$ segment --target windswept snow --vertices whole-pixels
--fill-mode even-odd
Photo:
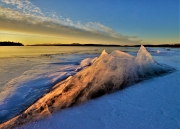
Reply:
[[[55,85],[53,90],[45,95],[21,114],[5,123],[0,125],[0,127],[6,128],[10,128],[14,127],[19,126],[28,122],[31,121],[37,120],[46,116],[48,116],[52,113],[62,109],[76,105],[86,101],[120,89],[122,89],[130,85],[135,83],[161,74],[170,72],[175,69],[156,63],[149,52],[142,46],[141,47],[136,57],[130,55],[126,53],[119,51],[113,51],[110,55],[104,51],[102,53],[99,57],[92,61],[92,64],[84,69],[73,76]],[[86,59],[82,64],[83,66],[87,66]]]

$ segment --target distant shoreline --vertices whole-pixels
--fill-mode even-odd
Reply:
[[[45,44],[47,43],[41,44],[25,45],[21,43],[17,42],[3,41],[4,42],[0,42],[0,46],[82,46],[86,47],[84,46],[93,47],[139,47],[142,45],[121,45],[105,44],[82,44],[78,43],[64,44],[61,43],[57,44],[51,44],[49,43]],[[176,48],[180,48],[180,43],[176,43],[172,44],[161,44],[155,45],[145,44],[142,46],[149,47],[167,47]]]
[[[114,45],[106,44],[108,45],[102,44],[77,44],[79,43],[75,44],[77,43],[74,43],[70,44],[41,44],[27,45],[28,46],[90,46],[94,47],[92,46],[99,47],[139,47],[142,45]],[[142,46],[149,47],[171,47],[180,48],[180,43],[178,44],[167,44],[153,45],[144,45]]]

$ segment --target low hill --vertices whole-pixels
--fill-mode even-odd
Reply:
[[[24,46],[22,43],[16,42],[2,41],[4,42],[0,42],[0,46]]]

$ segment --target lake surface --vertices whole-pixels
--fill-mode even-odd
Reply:
[[[60,54],[67,53],[65,54],[80,53],[78,54],[85,53],[99,53],[103,51],[104,49],[108,52],[110,52],[114,50],[119,50],[124,51],[135,52],[139,49],[136,47],[90,47],[72,46],[25,46],[21,47],[17,46],[1,46],[0,49],[0,57],[6,57],[23,56],[35,56],[43,54]]]
[[[7,47],[0,47],[0,123],[9,119],[15,116],[24,110],[40,97],[51,89],[53,85],[62,80],[77,73],[82,60],[88,58],[92,59],[99,56],[104,49],[109,53],[115,50],[120,50],[129,53],[135,57],[139,49],[138,47],[92,47],[56,46],[35,46],[13,47]],[[163,108],[167,114],[175,119],[168,125],[175,125],[175,128],[179,127],[176,122],[178,117],[172,115],[177,114],[177,110],[180,111],[178,107],[178,93],[179,82],[178,77],[180,74],[179,70],[180,70],[179,64],[180,64],[180,48],[172,48],[168,49],[164,48],[159,48],[153,47],[155,48],[146,48],[158,63],[167,65],[175,68],[177,72],[172,73],[173,76],[167,77],[166,80],[170,79],[171,81],[167,83],[169,85],[165,85],[163,78],[158,81],[153,83],[155,85],[150,90],[152,91],[157,88],[155,84],[157,84],[166,89],[172,89],[167,86],[171,85],[174,91],[178,92],[174,94],[174,95],[169,93],[166,99],[171,98],[172,95],[172,106],[175,105],[176,110],[169,114],[168,113],[169,108],[174,108],[172,107],[166,107],[166,104]],[[145,82],[138,85],[148,86],[148,85],[152,86],[151,82],[147,83]],[[117,100],[119,104],[111,103],[117,106],[113,108],[115,111],[118,105],[122,105],[120,100]],[[165,92],[159,93],[157,97],[164,96],[167,92],[166,90]],[[125,112],[128,117],[127,119],[131,118],[128,112],[132,110],[130,109]],[[123,99],[123,104],[127,106],[132,106],[125,103],[127,99]],[[129,92],[125,92],[121,97],[125,96],[126,98]],[[137,100],[132,103],[138,107]],[[155,104],[151,103],[153,104],[141,110],[146,110],[147,108]],[[156,103],[153,112],[158,106]],[[146,117],[150,114],[145,113],[144,117]],[[164,121],[168,124],[167,120],[172,119],[168,117],[168,119]],[[148,92],[148,87],[146,87],[145,91]],[[114,118],[118,119],[116,115],[113,115]],[[149,120],[151,123],[157,121]],[[142,116],[143,116],[143,112],[139,112]],[[68,116],[67,119],[70,119],[71,116]],[[131,90],[130,88],[130,92],[135,93]],[[119,96],[116,93],[115,97]],[[101,101],[106,103],[106,100]],[[87,110],[83,109],[84,113]],[[93,115],[93,112],[88,113]],[[167,100],[167,103],[171,103]],[[163,125],[158,127],[164,127]],[[76,110],[79,112],[79,109]],[[149,99],[151,98],[147,97]]]

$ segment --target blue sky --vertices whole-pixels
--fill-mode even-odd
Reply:
[[[0,33],[1,35],[0,40],[5,40],[5,37],[10,37],[15,40],[21,40],[28,44],[31,42],[38,43],[42,43],[46,41],[56,43],[56,42],[69,43],[73,42],[88,43],[122,44],[152,44],[175,43],[179,43],[179,0],[94,0],[90,1],[86,0],[42,0],[0,0],[1,10],[6,10],[4,14],[0,12],[0,18],[1,22]],[[48,27],[51,26],[46,23],[51,23],[52,26],[57,25],[56,29]],[[12,15],[13,11],[17,13],[19,17]],[[43,35],[47,36],[45,41],[41,39]],[[40,38],[31,39],[33,35]],[[18,28],[14,27],[19,25],[17,24],[22,24]],[[39,27],[39,23],[41,23],[42,27]],[[7,24],[7,21],[11,21],[8,23],[12,25]],[[11,15],[10,19],[7,15]],[[41,18],[41,21],[36,20]],[[29,26],[26,25],[28,21]],[[52,41],[52,37],[55,39]],[[27,28],[33,26],[29,29]],[[31,16],[31,19],[28,17]],[[25,41],[24,39],[28,39]]]

